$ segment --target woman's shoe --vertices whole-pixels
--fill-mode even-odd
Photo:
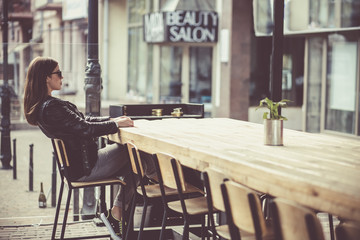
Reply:
[[[112,239],[117,240],[121,240],[122,238],[122,219],[119,220],[113,217],[111,213],[111,210],[106,211],[108,212],[102,213],[101,212],[100,217],[103,222],[107,228],[111,235]]]

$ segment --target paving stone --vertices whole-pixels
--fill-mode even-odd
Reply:
[[[0,169],[0,239],[51,239],[54,218],[56,209],[51,206],[51,188],[53,152],[51,142],[40,130],[32,128],[27,130],[15,130],[11,131],[11,145],[16,138],[17,179],[13,180],[13,171]],[[77,222],[73,222],[72,201],[71,202],[68,219],[68,223],[65,236],[74,237],[85,234],[96,235],[105,235],[109,233],[106,228],[102,226],[97,226],[90,220]],[[47,208],[38,208],[38,199],[41,181],[43,182],[45,195],[47,196]],[[33,191],[29,191],[29,180],[30,144],[33,144]],[[61,208],[64,213],[67,191],[65,187]],[[59,193],[60,183],[60,177],[57,173],[57,194]],[[81,190],[79,200],[82,205],[82,194]],[[61,230],[61,223],[57,230],[59,235]],[[62,221],[62,216],[60,216],[58,221]],[[98,238],[101,239],[110,239],[108,238]]]

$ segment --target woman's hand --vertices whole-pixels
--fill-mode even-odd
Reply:
[[[134,125],[134,121],[130,118],[126,116],[120,116],[122,117],[113,118],[112,120],[116,122],[117,123],[119,128],[122,127],[133,127]]]

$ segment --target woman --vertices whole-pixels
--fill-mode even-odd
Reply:
[[[119,174],[124,175],[129,174],[129,167],[125,157],[125,150],[117,144],[108,145],[104,148],[99,150],[95,141],[95,138],[103,135],[116,133],[119,127],[134,127],[134,122],[128,117],[119,117],[115,118],[103,117],[85,117],[77,108],[74,104],[51,96],[52,91],[61,89],[63,77],[59,67],[58,62],[53,59],[44,57],[37,57],[30,63],[26,78],[24,97],[24,110],[25,116],[29,124],[39,126],[43,133],[50,138],[58,138],[63,140],[65,144],[71,166],[69,173],[69,178],[74,181],[92,181],[115,176]],[[119,191],[114,203],[113,208],[107,213],[100,216],[109,229],[113,239],[119,239],[121,225],[122,213]],[[126,203],[127,205],[134,193],[126,193]]]

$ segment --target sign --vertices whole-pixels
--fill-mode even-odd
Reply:
[[[355,112],[356,106],[356,81],[357,77],[356,75],[358,67],[357,64],[357,42],[334,42],[332,48],[331,68],[329,76],[330,80],[330,108],[337,110]]]
[[[88,18],[88,1],[86,0],[63,0],[62,17],[62,18],[64,21],[68,21],[78,19]]]
[[[173,42],[202,43],[217,42],[218,38],[218,15],[216,12],[202,11],[190,11],[178,10],[180,11],[168,12],[156,12],[147,14],[143,16],[144,41],[151,43]]]

